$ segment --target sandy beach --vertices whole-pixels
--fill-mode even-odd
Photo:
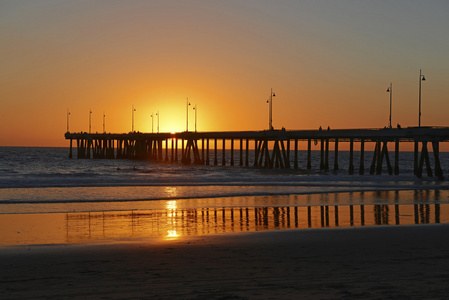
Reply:
[[[167,240],[141,240],[132,242],[43,245],[2,247],[0,251],[0,292],[3,299],[21,299],[32,298],[65,299],[75,298],[92,299],[107,298],[138,299],[422,299],[446,299],[449,292],[449,225],[390,226],[332,229],[289,230],[249,233],[208,235]]]

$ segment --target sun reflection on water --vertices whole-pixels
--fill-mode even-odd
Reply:
[[[167,224],[167,234],[164,238],[171,240],[179,238],[180,236],[176,230],[177,226],[177,201],[175,200],[170,200],[172,201],[167,201],[166,205],[167,219],[166,226]]]
[[[176,230],[168,230],[167,232],[166,239],[175,239],[179,238],[179,235]]]

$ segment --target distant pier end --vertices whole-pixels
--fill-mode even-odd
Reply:
[[[311,142],[320,143],[320,170],[329,170],[329,161],[330,143],[334,144],[334,171],[340,168],[338,161],[339,143],[349,143],[349,159],[348,174],[354,174],[354,143],[360,143],[360,164],[358,172],[362,176],[365,172],[365,143],[374,143],[374,151],[369,170],[369,174],[382,174],[384,163],[389,174],[399,175],[399,154],[401,142],[414,142],[414,174],[421,179],[424,167],[428,177],[435,176],[440,179],[444,179],[439,154],[439,143],[449,141],[449,127],[409,127],[407,128],[312,130],[278,130],[256,131],[214,132],[145,133],[136,132],[124,134],[108,133],[75,133],[67,132],[64,137],[70,141],[69,158],[73,156],[73,141],[76,140],[77,158],[93,158],[153,160],[157,161],[180,162],[184,164],[218,164],[218,140],[222,144],[221,164],[270,168],[299,168],[298,154],[300,141],[307,142],[307,155],[305,168],[311,170]],[[388,148],[389,143],[394,145],[394,165],[393,167]],[[239,150],[239,158],[236,163],[234,146],[237,142]],[[434,165],[432,169],[429,156],[429,151],[433,151]],[[250,159],[249,150],[255,151]],[[182,151],[178,158],[178,149]]]

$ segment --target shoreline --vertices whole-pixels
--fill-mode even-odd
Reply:
[[[186,237],[176,240],[156,240],[107,244],[74,244],[18,246],[0,250],[0,268],[5,271],[0,275],[0,290],[5,299],[41,298],[145,298],[168,299],[225,299],[266,299],[270,298],[295,299],[299,297],[310,299],[331,299],[348,298],[355,299],[403,298],[412,299],[429,298],[444,299],[449,291],[449,242],[446,238],[449,233],[449,225],[396,226],[331,229],[290,230]]]

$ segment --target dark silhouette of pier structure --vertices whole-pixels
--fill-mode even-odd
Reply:
[[[179,162],[185,164],[218,165],[218,148],[221,141],[221,165],[228,165],[250,166],[267,168],[298,169],[299,161],[298,156],[299,142],[307,142],[307,152],[306,167],[309,171],[312,167],[312,142],[320,144],[320,170],[330,170],[329,159],[330,147],[333,143],[333,170],[339,170],[338,156],[340,143],[349,143],[349,157],[348,174],[356,172],[354,164],[354,143],[360,143],[360,157],[358,174],[363,175],[365,171],[365,144],[374,142],[374,150],[369,170],[370,174],[381,174],[385,164],[389,175],[399,175],[399,160],[400,144],[404,142],[414,143],[414,174],[421,179],[424,167],[429,177],[435,176],[440,179],[444,179],[440,161],[439,148],[440,143],[449,141],[449,128],[443,127],[409,127],[405,128],[312,130],[282,130],[219,132],[142,133],[134,132],[125,134],[103,133],[66,133],[64,137],[70,141],[70,150],[69,157],[73,157],[72,144],[76,140],[77,158],[94,158],[152,160],[156,161]],[[434,154],[434,165],[432,170],[429,155],[430,150]],[[237,163],[234,147],[238,143],[239,154]],[[390,160],[389,144],[394,151]],[[181,149],[181,157],[178,157],[178,149]],[[250,150],[254,150],[254,155],[249,155]],[[228,161],[227,155],[231,156]]]

